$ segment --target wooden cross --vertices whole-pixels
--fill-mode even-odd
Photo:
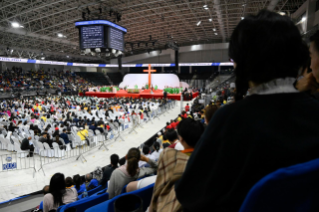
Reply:
[[[148,80],[149,90],[151,87],[151,72],[156,72],[156,70],[151,70],[151,64],[148,65],[148,70],[143,70],[143,72],[148,72]]]

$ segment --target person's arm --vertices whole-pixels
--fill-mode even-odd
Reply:
[[[148,158],[143,155],[142,154],[140,160],[143,161],[147,162],[150,166],[151,167],[141,167],[139,173],[138,178],[142,177],[146,175],[153,174],[156,170],[158,165],[157,162],[153,161],[153,160]]]
[[[109,192],[109,199],[113,198],[116,194],[116,185],[117,171],[119,170],[114,170],[112,174],[107,187],[108,187],[107,192],[108,194]]]

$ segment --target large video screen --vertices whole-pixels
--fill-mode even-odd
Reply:
[[[104,30],[104,26],[94,25],[96,26],[84,26],[80,28],[80,43],[81,49],[101,48],[106,48],[105,41]]]
[[[124,35],[127,31],[127,29],[111,22],[106,20],[96,20],[92,21],[85,21],[75,22],[75,26],[79,28],[80,36],[80,49],[91,49],[100,48],[102,52],[105,48],[109,48],[117,50],[124,51]]]

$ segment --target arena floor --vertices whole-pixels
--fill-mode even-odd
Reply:
[[[87,162],[76,161],[75,157],[58,162],[56,162],[44,166],[45,177],[42,170],[38,171],[40,167],[40,160],[39,155],[35,157],[37,171],[33,179],[33,169],[15,170],[14,171],[0,172],[0,202],[41,190],[44,186],[49,184],[52,175],[58,172],[64,173],[65,176],[72,176],[76,174],[84,175],[94,170],[98,166],[104,166],[110,163],[109,156],[115,153],[122,157],[126,154],[129,148],[133,147],[137,147],[163,128],[172,118],[176,118],[180,111],[180,102],[177,102],[175,107],[171,110],[160,116],[160,119],[154,119],[152,123],[143,124],[143,128],[139,127],[137,129],[137,134],[133,132],[128,135],[128,129],[123,135],[125,141],[116,141],[108,146],[109,151],[106,151],[103,147],[100,151],[96,148],[84,154]],[[0,155],[8,154],[8,151],[0,151]],[[184,102],[183,109],[186,104]]]

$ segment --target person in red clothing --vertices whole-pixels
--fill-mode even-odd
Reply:
[[[190,108],[188,102],[187,105],[185,107],[185,111],[188,112]]]
[[[184,111],[183,111],[181,116],[184,118],[187,118],[187,113]]]

